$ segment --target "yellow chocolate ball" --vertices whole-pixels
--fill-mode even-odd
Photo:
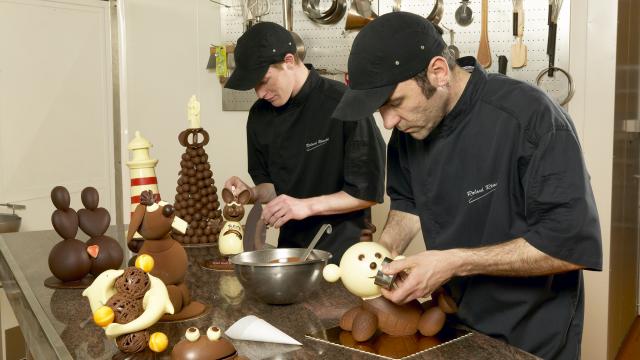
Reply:
[[[115,315],[113,311],[110,307],[106,306],[102,306],[96,310],[93,314],[93,319],[96,324],[101,327],[105,327],[112,323]]]
[[[168,338],[164,333],[160,332],[154,332],[150,337],[149,343],[149,347],[152,351],[157,352],[157,353],[162,352],[167,348],[168,344]]]
[[[140,269],[148,273],[153,270],[154,264],[154,260],[152,256],[145,254],[143,254],[138,256],[135,262],[135,266]]]

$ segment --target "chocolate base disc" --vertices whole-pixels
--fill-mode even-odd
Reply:
[[[160,358],[160,354],[155,353],[148,348],[144,349],[146,350],[136,353],[125,353],[120,351],[112,356],[112,360],[151,360]]]
[[[210,306],[201,303],[197,301],[193,301],[184,308],[177,314],[167,314],[163,315],[159,322],[165,323],[170,322],[177,322],[191,320],[202,317],[208,313],[210,309]]]
[[[229,262],[228,258],[222,258],[224,259],[219,259],[207,260],[200,263],[201,268],[208,270],[221,271],[232,271],[234,270],[234,266],[233,264]]]
[[[64,282],[57,278],[53,276],[49,277],[44,281],[44,285],[49,288],[54,289],[84,289],[90,286],[94,279],[95,278],[89,275],[80,280],[68,282]]]
[[[188,248],[198,248],[218,246],[217,240],[216,242],[206,243],[185,243],[179,242],[183,247]]]

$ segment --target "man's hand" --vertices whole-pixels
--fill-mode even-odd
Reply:
[[[303,199],[299,199],[285,195],[279,195],[267,204],[263,209],[262,218],[265,224],[278,228],[282,226],[291,219],[297,220],[301,220],[311,215],[311,209],[307,202]]]
[[[454,274],[456,266],[456,258],[451,256],[445,251],[437,251],[433,250],[419,253],[400,260],[396,260],[383,266],[382,271],[386,274],[397,274],[403,271],[407,273],[397,277],[395,282],[396,288],[391,290],[381,289],[383,296],[395,303],[400,304],[404,304],[415,299],[425,297],[429,295],[450,279]]]
[[[230,190],[235,195],[237,195],[244,190],[249,190],[251,193],[251,187],[249,186],[238,177],[236,176],[231,176],[224,184],[224,188],[226,188]],[[252,200],[253,198],[253,192],[252,194]]]

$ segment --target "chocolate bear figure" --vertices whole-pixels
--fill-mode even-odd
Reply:
[[[54,211],[51,218],[52,224],[55,230],[64,240],[55,245],[50,252],[48,260],[50,270],[56,278],[65,283],[73,282],[82,280],[90,271],[92,263],[90,254],[86,244],[79,240],[75,239],[79,225],[78,216],[74,209],[70,209],[70,196],[68,190],[60,185],[51,190],[51,199],[57,210]],[[52,285],[46,280],[46,286]]]
[[[205,305],[196,301],[191,301],[189,290],[184,282],[188,265],[188,258],[185,250],[178,242],[170,237],[173,221],[177,219],[172,205],[162,202],[156,204],[152,191],[142,191],[140,203],[132,215],[127,238],[130,245],[136,231],[144,238],[144,242],[138,254],[150,254],[156,262],[151,274],[161,279],[165,284],[175,311],[174,315],[165,315],[161,320],[182,320],[198,316],[205,311]]]
[[[104,235],[110,224],[110,215],[108,211],[102,207],[98,207],[99,199],[98,191],[92,187],[86,187],[81,194],[81,199],[85,209],[78,210],[79,227],[91,238],[85,243],[89,246],[96,245],[99,250],[98,256],[92,261],[91,270],[91,274],[95,276],[108,269],[118,269],[122,262],[124,254],[122,249],[116,240],[108,236]]]

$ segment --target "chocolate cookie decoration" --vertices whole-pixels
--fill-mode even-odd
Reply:
[[[217,241],[222,223],[221,214],[218,210],[220,205],[217,201],[216,189],[213,175],[204,146],[209,142],[209,134],[203,128],[191,128],[181,132],[178,138],[181,145],[186,148],[181,157],[179,176],[177,183],[175,202],[177,215],[189,223],[189,229],[195,230],[182,235],[174,231],[171,237],[183,244],[209,244]],[[201,231],[194,231],[201,228]]]

